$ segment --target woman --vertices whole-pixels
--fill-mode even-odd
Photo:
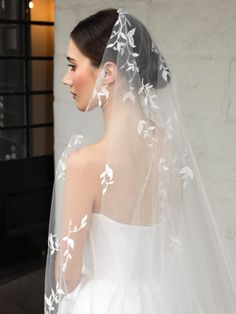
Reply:
[[[136,18],[122,9],[102,10],[80,22],[71,33],[67,54],[69,68],[62,82],[69,87],[79,111],[90,111],[99,105],[103,113],[105,130],[103,138],[99,142],[87,145],[89,137],[79,134],[72,136],[58,163],[51,210],[45,284],[45,313],[100,314],[151,314],[155,313],[170,314],[236,314],[236,291],[226,253],[219,236],[219,231],[203,185],[197,164],[186,134],[171,72],[163,56],[145,26]]]

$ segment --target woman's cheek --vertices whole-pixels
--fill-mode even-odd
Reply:
[[[75,90],[75,92],[78,93],[80,92],[81,86],[81,81],[80,83],[81,79],[81,75],[79,74],[77,74],[74,78],[74,85],[73,83]]]
[[[84,105],[86,108],[87,104],[87,99],[88,94],[87,90],[88,86],[87,86],[88,84],[85,74],[80,72],[80,73],[77,77],[74,84],[76,94],[77,94],[76,100],[79,107],[83,112]]]

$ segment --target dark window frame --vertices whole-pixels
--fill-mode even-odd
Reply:
[[[30,11],[27,0],[24,3],[24,10],[23,19],[0,19],[0,24],[16,24],[24,26],[24,49],[23,47],[24,55],[22,56],[7,56],[1,55],[0,60],[24,60],[24,91],[18,91],[0,92],[0,96],[15,96],[20,95],[25,96],[25,123],[22,125],[16,125],[6,126],[0,127],[0,131],[13,130],[25,130],[26,144],[26,156],[23,158],[16,158],[21,159],[31,158],[30,135],[30,131],[35,128],[40,128],[49,127],[53,128],[54,123],[48,123],[30,124],[30,96],[35,95],[53,95],[53,89],[43,90],[31,90],[29,87],[31,82],[29,75],[29,62],[33,60],[40,61],[44,60],[48,61],[53,61],[55,57],[51,56],[31,56],[29,47],[30,41],[30,31],[31,25],[48,26],[54,27],[55,23],[50,21],[31,21],[30,16]]]

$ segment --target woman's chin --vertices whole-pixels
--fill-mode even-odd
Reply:
[[[86,102],[86,104],[84,101],[84,103],[80,100],[79,102],[78,100],[78,96],[76,96],[75,99],[75,103],[78,110],[82,112],[85,112],[93,110],[94,108],[98,106],[97,103]]]
[[[75,105],[77,109],[81,110],[80,105],[78,102],[78,101],[75,100]]]
[[[82,112],[86,111],[86,110],[83,106],[81,109],[81,101],[80,104],[77,100],[75,103],[77,109]]]

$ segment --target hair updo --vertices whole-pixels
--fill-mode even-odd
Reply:
[[[92,65],[97,68],[101,66],[101,62],[111,61],[116,63],[117,57],[117,50],[110,49],[109,53],[106,57],[106,60],[102,60],[107,43],[110,38],[114,24],[115,24],[118,18],[118,14],[117,9],[111,8],[107,9],[101,10],[79,22],[70,33],[71,38],[75,44],[85,56],[89,58]],[[167,81],[163,78],[160,69],[161,62],[167,69],[165,62],[161,60],[162,56],[157,47],[153,47],[154,44],[148,31],[144,25],[132,15],[128,14],[128,18],[131,23],[131,26],[128,25],[128,29],[135,28],[135,32],[133,36],[134,42],[136,47],[133,48],[133,52],[139,53],[136,59],[139,70],[139,74],[142,79],[144,84],[150,83],[155,88],[163,88],[169,81],[171,76],[167,75]]]

